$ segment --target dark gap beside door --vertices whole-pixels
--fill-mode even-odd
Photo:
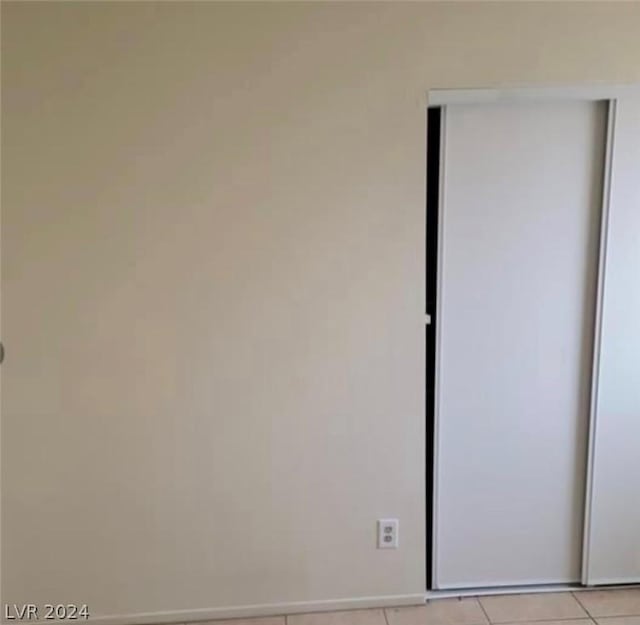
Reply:
[[[427,568],[426,573],[427,589],[432,589],[433,553],[433,498],[434,462],[435,379],[436,333],[437,275],[438,247],[438,227],[440,172],[441,108],[433,107],[427,110],[427,160],[426,185],[426,314],[431,316],[431,323],[426,325],[426,364],[425,368],[426,376],[426,404],[425,408],[426,426],[426,561]]]

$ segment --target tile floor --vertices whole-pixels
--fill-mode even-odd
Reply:
[[[510,595],[456,599],[434,599],[423,606],[313,613],[273,617],[211,621],[200,625],[512,625],[640,625],[640,588],[625,589]]]

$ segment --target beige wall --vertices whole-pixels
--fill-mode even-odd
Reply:
[[[3,171],[2,224],[2,318],[7,357],[2,374],[2,590],[4,602],[87,602],[95,615],[184,612],[226,607],[388,596],[418,597],[425,587],[424,486],[424,175],[426,91],[436,87],[640,81],[640,3],[397,4],[9,3],[2,4]],[[375,550],[375,519],[399,517],[402,543],[398,551]]]

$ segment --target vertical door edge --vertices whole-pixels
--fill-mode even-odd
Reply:
[[[442,343],[442,329],[444,320],[442,314],[443,307],[444,267],[446,184],[446,169],[447,118],[448,106],[441,106],[440,135],[440,166],[438,220],[438,230],[437,293],[437,304],[435,338],[434,408],[433,483],[432,535],[432,589],[441,589],[441,583],[439,577],[439,525],[438,520],[439,512],[440,468],[439,464],[440,436],[440,394]]]
[[[585,490],[585,507],[583,533],[583,547],[581,583],[586,586],[593,585],[596,581],[590,569],[590,559],[592,518],[594,491],[595,458],[597,434],[599,377],[604,307],[605,282],[610,215],[611,193],[615,144],[617,99],[610,99],[608,103],[603,182],[598,270],[594,332],[588,438],[587,465],[587,472]]]

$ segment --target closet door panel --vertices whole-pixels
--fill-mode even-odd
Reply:
[[[445,111],[443,200],[441,210],[441,256],[436,435],[436,469],[434,582],[437,588],[453,588],[569,582],[580,580],[590,391],[607,110],[606,103],[572,101],[447,106]]]
[[[592,433],[592,493],[587,508],[588,519],[585,546],[584,582],[591,584],[640,582],[640,96],[620,98],[616,107],[611,173],[610,211],[604,277],[601,340],[595,421]]]

